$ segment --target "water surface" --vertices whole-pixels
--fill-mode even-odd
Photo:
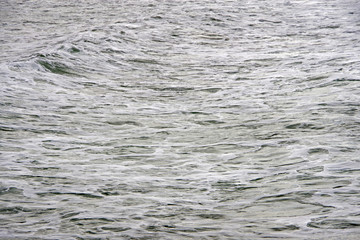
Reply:
[[[262,0],[184,1],[128,0],[99,1],[95,0],[69,1],[44,0],[36,1],[0,1],[0,172],[0,239],[298,239],[355,239],[360,232],[359,184],[360,100],[360,29],[359,2],[355,0]]]

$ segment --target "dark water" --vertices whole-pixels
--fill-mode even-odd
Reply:
[[[115,0],[111,1],[1,0],[0,5],[0,170],[0,239],[301,239],[356,239],[360,233],[360,57],[360,2],[356,0],[252,0],[197,1]]]

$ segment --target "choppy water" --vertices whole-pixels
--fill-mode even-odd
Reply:
[[[104,1],[96,0],[69,1],[45,0],[36,1],[4,0],[0,2],[0,107],[1,180],[0,193],[0,239],[7,239],[340,239],[356,239],[360,231],[360,146],[360,3],[356,0],[237,0],[169,1],[143,0]]]

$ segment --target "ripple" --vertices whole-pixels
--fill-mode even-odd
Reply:
[[[360,222],[358,221],[354,221],[346,219],[328,219],[322,220],[318,219],[320,220],[315,220],[309,223],[308,222],[308,226],[314,228],[333,229],[343,229],[356,228],[360,227]]]

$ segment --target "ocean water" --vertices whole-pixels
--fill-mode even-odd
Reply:
[[[0,8],[0,239],[269,239],[358,239],[360,232],[360,3],[356,0],[201,0],[106,0],[63,0],[1,0]]]

